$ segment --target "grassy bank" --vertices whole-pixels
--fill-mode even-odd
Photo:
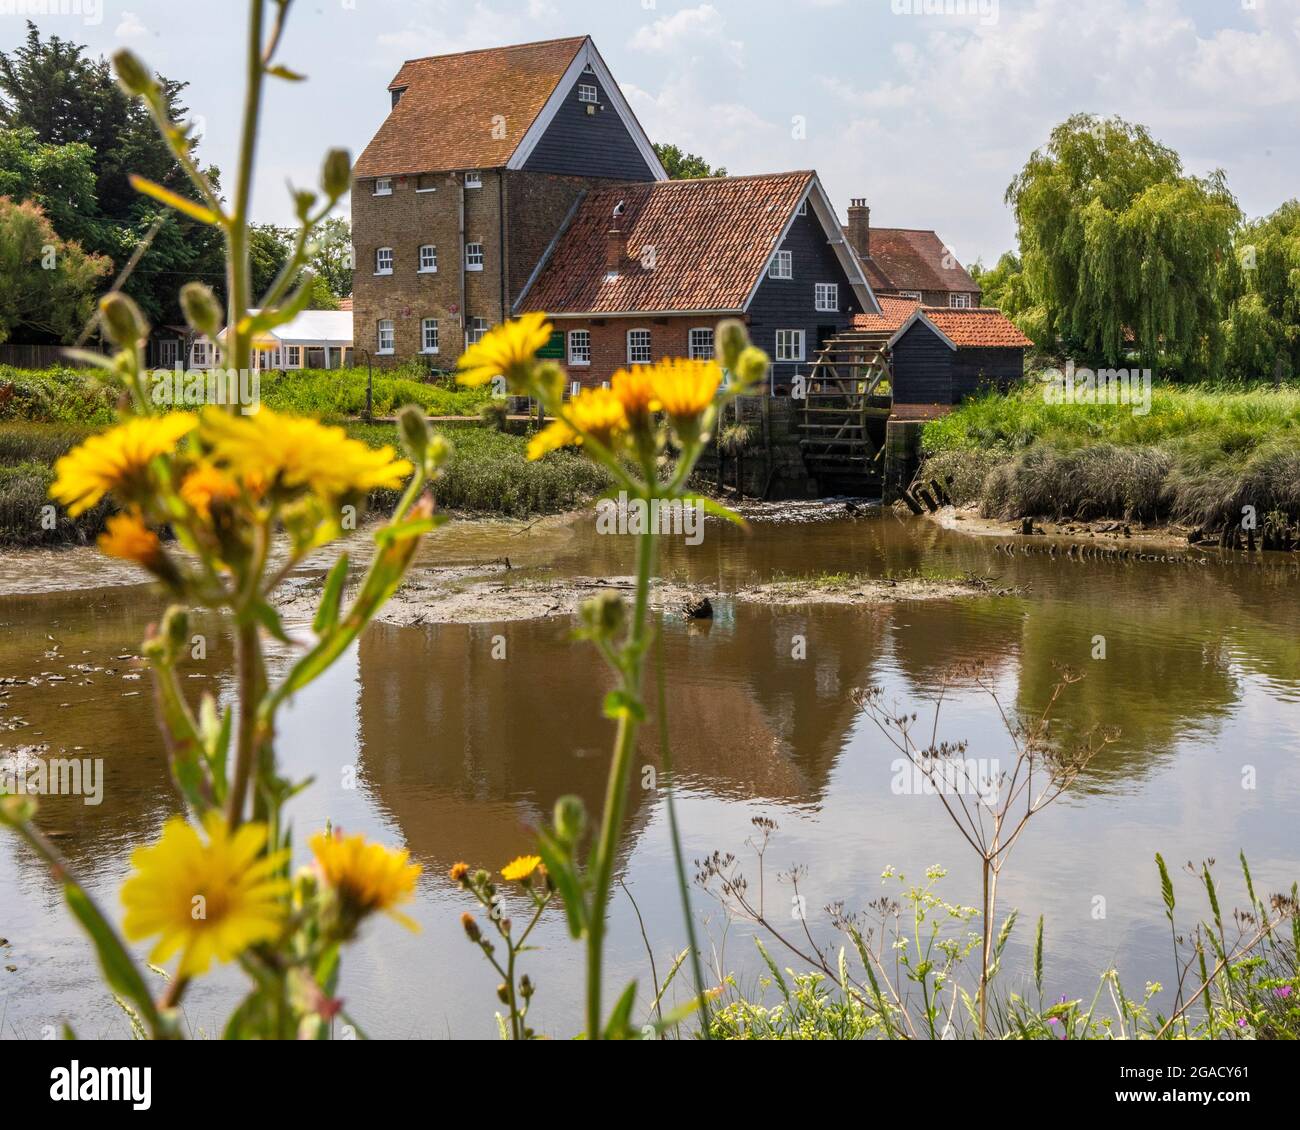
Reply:
[[[505,434],[472,424],[443,429],[454,445],[454,455],[435,491],[440,505],[446,508],[512,517],[561,512],[602,491],[609,480],[598,467],[571,451],[556,452],[536,464],[525,460],[526,437]],[[60,512],[46,511],[54,461],[98,428],[68,424],[21,424],[0,422],[0,545],[86,544],[101,532],[110,510],[101,506],[73,521]],[[373,446],[396,443],[395,425],[348,424],[349,433]],[[371,509],[387,512],[397,501],[396,493],[379,491],[370,498]]]
[[[1087,521],[1105,517],[1150,523],[1175,522],[1212,530],[1241,521],[1244,506],[1254,506],[1261,529],[1268,519],[1290,525],[1300,521],[1300,390],[1293,388],[1155,387],[1149,414],[1136,417],[1129,406],[1046,404],[1040,384],[1029,384],[1006,395],[991,393],[967,402],[945,418],[927,424],[923,436],[926,476],[951,481],[950,492],[958,503],[978,503],[984,516],[994,518],[1038,517]]]
[[[28,371],[0,365],[0,423],[13,421],[104,426],[113,421],[116,396],[96,379],[92,370],[64,368]],[[274,410],[331,419],[358,418],[365,410],[367,371],[361,367],[338,370],[267,371],[260,378],[260,400]],[[484,391],[459,388],[448,378],[420,380],[415,370],[375,371],[373,377],[373,412],[379,416],[392,415],[405,404],[419,404],[430,415],[476,415],[487,395]]]

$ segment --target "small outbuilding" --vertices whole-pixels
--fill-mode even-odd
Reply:
[[[889,340],[894,404],[925,405],[953,405],[991,386],[1003,390],[1023,378],[1025,350],[1034,344],[1001,312],[992,308],[940,309],[917,307]]]
[[[280,369],[334,369],[351,365],[353,350],[353,314],[350,308],[337,310],[305,310],[288,322],[260,335],[254,344],[254,367],[261,370]],[[217,365],[217,350],[207,337],[199,336],[192,342],[189,353],[190,368],[207,369]]]

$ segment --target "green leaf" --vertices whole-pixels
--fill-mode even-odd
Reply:
[[[706,513],[723,519],[747,531],[750,525],[743,516],[727,507],[708,497],[697,494],[682,495],[682,500],[686,502],[694,502],[702,504]]]
[[[253,618],[276,639],[285,644],[292,644],[293,642],[283,625],[278,614],[271,606],[261,599],[255,599],[250,608]]]
[[[568,851],[563,847],[544,830],[538,830],[538,849],[560,896],[564,907],[571,936],[575,939],[580,938],[585,930],[587,913],[581,886]]]
[[[290,82],[300,82],[305,80],[306,76],[282,64],[277,64],[267,68],[266,73],[271,76]]]
[[[142,194],[146,195],[183,214],[202,223],[214,226],[220,225],[221,218],[218,214],[205,206],[178,194],[148,179],[132,173],[129,178],[132,187]]]
[[[645,722],[646,714],[644,707],[634,694],[621,689],[609,692],[605,697],[603,703],[603,712],[605,717],[612,719],[617,719],[627,716],[638,722]]]
[[[631,1026],[631,1014],[635,1001],[637,983],[633,981],[628,984],[616,1003],[605,1028],[604,1039],[621,1039],[638,1038],[641,1032]]]
[[[760,954],[772,975],[786,1001],[790,1002],[790,994],[788,986],[780,971],[759,938],[755,937],[755,944]]]
[[[349,559],[347,554],[343,553],[328,574],[321,600],[313,624],[313,630],[317,636],[323,636],[336,627],[342,595],[348,573]]]
[[[1043,983],[1043,949],[1044,917],[1040,915],[1037,926],[1033,957],[1034,975],[1037,989],[1041,997]]]
[[[106,922],[84,891],[74,882],[64,882],[64,895],[70,909],[90,936],[97,952],[106,983],[112,991],[136,1005],[152,1033],[157,1037],[164,1025],[137,967],[110,924]]]

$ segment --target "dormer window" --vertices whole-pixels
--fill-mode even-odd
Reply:
[[[598,102],[598,89],[595,84],[581,83],[578,86],[578,98],[579,102],[584,103],[594,104]]]
[[[376,250],[376,258],[375,275],[391,275],[393,272],[393,266],[394,260],[393,249],[389,247],[381,247]]]
[[[373,195],[378,196],[383,196],[392,195],[393,191],[392,182],[392,178],[383,177],[375,179],[374,186]]]
[[[786,250],[780,250],[774,254],[769,267],[769,278],[780,279],[788,280],[793,278],[792,251]]]
[[[481,172],[477,170],[466,171],[464,183],[466,188],[482,188]]]

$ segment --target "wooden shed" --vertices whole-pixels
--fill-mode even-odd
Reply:
[[[895,404],[956,404],[987,387],[1004,389],[1024,377],[1024,351],[1034,344],[998,310],[989,308],[939,309],[917,307],[889,341]]]

